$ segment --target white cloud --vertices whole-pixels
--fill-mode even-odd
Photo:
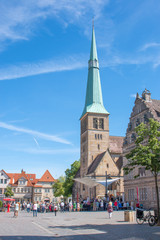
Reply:
[[[35,63],[28,63],[19,65],[15,65],[9,66],[5,68],[0,68],[0,80],[6,80],[19,78],[41,74],[49,73],[54,72],[66,71],[71,70],[82,68],[82,67],[87,66],[87,59],[86,61],[82,55],[82,57],[78,56],[77,57],[73,56],[74,57],[63,57],[63,61],[61,60],[53,60],[43,61]],[[81,61],[79,60],[80,58],[81,60]],[[84,61],[82,60],[83,58],[84,60]]]
[[[132,98],[136,98],[136,94],[130,94],[131,99]]]
[[[0,128],[2,128],[16,132],[18,132],[25,133],[30,135],[35,136],[42,139],[55,142],[66,144],[71,144],[70,142],[64,139],[54,135],[50,135],[45,133],[43,133],[36,131],[32,130],[19,127],[14,126],[9,124],[3,123],[5,122],[0,122]]]
[[[43,21],[49,17],[55,18],[66,26],[69,24],[73,24],[81,22],[86,24],[86,19],[90,19],[94,16],[98,19],[102,14],[104,6],[108,4],[110,0],[87,0],[89,1],[83,0],[35,0],[25,0],[21,1],[17,0],[8,1],[4,0],[1,0],[0,15],[1,16],[0,21],[0,41],[9,40],[27,40],[34,31],[37,25],[41,21]]]
[[[49,155],[62,154],[60,155],[64,154],[62,155],[66,154],[70,154],[79,153],[80,149],[79,151],[79,148],[67,149],[43,149],[27,148],[14,148],[15,151],[25,152],[31,154],[42,154]]]
[[[140,50],[140,51],[144,51],[148,49],[148,48],[159,47],[160,47],[160,43],[154,42],[150,43],[148,43],[143,46],[142,47]]]

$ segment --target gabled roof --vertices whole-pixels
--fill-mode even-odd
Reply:
[[[110,153],[120,154],[122,153],[122,149],[123,145],[124,137],[118,136],[109,136],[109,149]]]
[[[121,155],[116,162],[116,166],[117,166],[120,171],[123,165],[123,157]]]
[[[43,175],[39,180],[38,182],[55,182],[55,180],[52,176],[48,170],[46,170],[46,171]]]
[[[91,174],[94,173],[100,163],[104,156],[106,152],[106,151],[98,155],[97,156],[94,160],[90,165],[88,168],[88,170],[87,174]]]
[[[8,177],[9,179],[10,177],[2,168],[1,172],[2,170]]]
[[[156,120],[160,122],[160,100],[151,99],[151,102],[146,102],[143,100],[145,103],[147,107],[148,107],[152,114],[155,120]]]
[[[10,184],[15,186],[18,185],[18,180],[22,178],[22,177],[26,179],[27,181],[27,186],[32,186],[33,184],[32,183],[25,172],[23,171],[20,173],[8,173],[8,175],[10,178]]]

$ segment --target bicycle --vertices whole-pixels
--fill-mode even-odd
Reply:
[[[158,222],[158,217],[157,216],[153,216],[153,215],[149,218],[148,222],[150,226],[153,226],[157,224]]]
[[[154,219],[153,220],[154,216],[150,213],[152,212],[150,210],[152,209],[149,209],[147,214],[144,216],[144,211],[146,210],[137,208],[136,213],[136,220],[138,224],[143,224],[143,223],[148,221],[149,225],[153,223]]]

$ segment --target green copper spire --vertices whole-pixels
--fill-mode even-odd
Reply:
[[[97,54],[96,43],[94,30],[94,26],[93,25],[92,36],[92,40],[90,54],[90,59],[88,62],[88,76],[87,87],[86,96],[85,105],[81,118],[87,113],[89,112],[92,113],[96,113],[109,114],[105,108],[104,107],[103,103],[101,85],[99,71],[99,64]]]

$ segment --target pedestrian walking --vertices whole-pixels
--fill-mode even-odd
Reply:
[[[33,217],[37,217],[37,204],[38,203],[34,202],[33,207]]]
[[[56,216],[58,208],[56,204],[54,207],[55,216]]]
[[[14,208],[14,217],[18,217],[19,205],[16,201]]]
[[[112,216],[113,209],[112,206],[112,202],[109,202],[107,209],[107,210],[109,214],[109,218],[113,217]]]
[[[29,214],[31,206],[29,202],[27,204],[27,211]]]

